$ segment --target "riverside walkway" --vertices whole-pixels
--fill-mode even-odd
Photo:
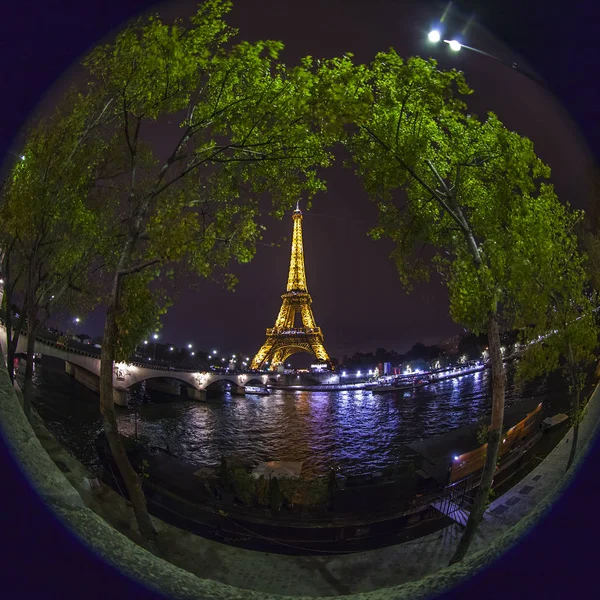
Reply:
[[[25,467],[52,508],[95,549],[131,575],[178,598],[216,597],[221,598],[273,598],[281,595],[307,597],[360,595],[361,598],[384,598],[425,597],[444,588],[472,569],[483,566],[490,557],[489,552],[480,552],[494,544],[491,551],[494,556],[526,532],[529,525],[546,511],[567,480],[565,471],[572,440],[572,430],[542,462],[512,489],[491,504],[467,557],[461,564],[446,568],[462,531],[457,523],[433,534],[402,544],[359,553],[316,556],[287,556],[244,550],[204,539],[157,520],[163,555],[169,559],[171,565],[130,544],[119,532],[139,543],[139,537],[131,509],[119,495],[105,487],[93,493],[85,484],[86,470],[58,444],[41,423],[36,426],[38,438],[54,462],[62,473],[63,483],[55,472],[52,481],[47,480],[51,469],[39,467],[44,456],[28,461],[24,448],[38,443],[25,435],[26,426],[12,404],[0,402],[0,421],[9,440],[14,443],[16,454],[24,460]],[[582,456],[593,438],[600,421],[600,393],[597,387],[589,402],[586,414],[580,426],[578,458]],[[19,427],[11,431],[10,423],[19,419]],[[81,506],[81,499],[96,515]],[[436,573],[424,583],[416,581]],[[105,522],[115,529],[106,528]]]

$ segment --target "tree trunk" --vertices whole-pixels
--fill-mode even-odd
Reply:
[[[3,304],[8,308],[5,311],[6,344],[7,364],[7,369],[12,383],[14,383],[14,356],[16,348],[12,344],[13,340],[12,329],[12,313],[10,309],[10,305],[6,300]],[[6,299],[6,291],[4,300]]]
[[[103,421],[103,427],[109,444],[110,450],[125,484],[133,508],[140,532],[145,539],[154,544],[157,534],[148,511],[140,479],[130,463],[118,430],[113,397],[113,369],[117,340],[117,332],[116,314],[119,307],[121,288],[121,276],[118,269],[114,278],[111,302],[107,310],[101,356],[100,391],[100,404]],[[120,268],[127,259],[127,249],[121,257]]]
[[[488,319],[488,341],[491,363],[492,387],[492,408],[491,423],[489,429],[485,464],[483,469],[481,482],[477,490],[473,506],[465,529],[454,554],[450,561],[449,565],[459,562],[464,558],[473,540],[478,527],[483,517],[493,481],[499,450],[502,431],[504,413],[505,373],[502,358],[497,316],[494,312]]]
[[[575,418],[573,429],[573,438],[569,456],[568,463],[566,467],[566,472],[570,469],[574,461],[577,446],[579,429],[579,422],[580,392],[577,388],[574,399],[573,406],[573,411]]]
[[[38,329],[35,310],[28,310],[29,317],[28,320],[27,332],[28,336],[27,341],[26,366],[23,391],[23,408],[26,418],[31,421],[31,412],[32,382],[34,366],[34,350],[36,337]]]
[[[7,311],[6,325],[7,353],[7,368],[12,382],[14,383],[15,372],[14,369],[14,361],[23,323],[25,316],[25,312],[22,311],[14,327],[14,332],[13,330],[12,315],[8,316],[11,311]]]

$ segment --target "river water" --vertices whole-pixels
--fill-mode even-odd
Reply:
[[[117,407],[120,432],[130,436],[145,435],[156,445],[167,448],[174,454],[199,465],[216,465],[222,455],[237,454],[253,465],[268,460],[286,460],[303,461],[303,474],[324,475],[334,466],[345,474],[357,474],[375,471],[392,464],[401,465],[412,461],[415,455],[405,446],[418,439],[431,437],[474,422],[489,413],[491,408],[489,370],[441,382],[413,391],[378,394],[363,390],[331,392],[275,391],[269,396],[232,396],[227,392],[202,402],[173,397],[141,386],[130,393],[131,408]],[[55,437],[81,461],[93,470],[99,467],[93,444],[101,425],[97,394],[89,390],[66,374],[63,367],[49,362],[35,367],[33,400],[36,408]],[[557,374],[516,388],[509,369],[506,405],[511,405],[523,398],[537,397],[545,401],[545,413],[550,415],[567,410],[567,386]]]

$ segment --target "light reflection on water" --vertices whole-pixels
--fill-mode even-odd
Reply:
[[[275,391],[269,396],[233,396],[228,393],[201,402],[170,397],[159,392],[138,389],[131,395],[138,407],[118,410],[119,429],[126,435],[133,436],[137,422],[137,432],[185,459],[200,464],[217,464],[221,455],[237,454],[253,464],[266,460],[304,460],[304,470],[310,474],[325,474],[331,466],[338,466],[343,473],[354,474],[378,470],[390,464],[405,464],[414,458],[405,445],[417,439],[431,437],[474,422],[490,410],[489,371],[437,383],[415,391],[377,394],[362,390],[333,392]],[[42,416],[58,439],[86,464],[93,466],[98,464],[92,442],[101,427],[97,396],[60,371],[38,366],[35,371],[34,398]],[[517,392],[509,377],[507,388],[507,406],[524,397],[539,396],[558,406],[564,402],[566,386],[557,378],[536,382]]]

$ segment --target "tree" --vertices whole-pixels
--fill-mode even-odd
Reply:
[[[566,469],[568,471],[572,465],[576,454],[579,427],[583,414],[579,397],[585,386],[589,365],[598,358],[595,354],[598,343],[598,327],[594,313],[598,306],[597,294],[590,289],[590,267],[588,257],[578,252],[578,237],[572,232],[583,219],[583,213],[572,215],[571,228],[564,233],[560,242],[564,250],[549,267],[557,280],[550,290],[541,283],[546,277],[535,278],[534,283],[537,287],[537,295],[547,307],[545,320],[540,320],[535,326],[531,325],[524,337],[535,342],[527,345],[517,368],[517,375],[524,380],[554,371],[560,368],[569,382],[569,393],[571,397],[571,423],[573,427],[573,437]]]
[[[504,414],[505,375],[500,347],[500,327],[513,328],[541,320],[545,307],[529,295],[531,288],[529,282],[543,273],[550,278],[542,282],[546,289],[552,289],[551,269],[537,270],[536,261],[548,264],[563,251],[553,238],[538,237],[540,231],[563,231],[565,223],[552,187],[542,182],[551,172],[537,157],[529,140],[507,130],[492,112],[483,123],[467,112],[466,105],[457,95],[471,93],[460,73],[438,71],[435,61],[412,58],[405,62],[392,50],[378,55],[370,66],[374,98],[369,118],[357,122],[356,133],[349,142],[353,163],[369,194],[378,204],[379,224],[371,233],[375,239],[386,237],[396,243],[393,254],[402,281],[409,288],[415,278],[426,278],[434,267],[441,275],[449,289],[451,317],[475,334],[487,332],[492,374],[492,412],[485,465],[467,526],[451,563],[459,561],[465,555],[483,515],[495,472]],[[423,249],[430,246],[431,262],[425,259]],[[546,211],[535,210],[539,203],[545,205]],[[395,192],[403,190],[406,195],[402,200]]]
[[[25,268],[19,259],[15,246],[17,241],[2,227],[0,233],[2,237],[1,248],[1,268],[3,283],[2,307],[5,320],[6,334],[7,368],[11,381],[14,382],[14,360],[20,334],[26,315],[25,311],[21,311],[13,329],[13,321],[14,307],[13,300]],[[1,198],[3,205],[5,196]]]
[[[150,541],[156,537],[138,477],[130,464],[118,432],[112,395],[113,362],[127,358],[145,333],[155,328],[159,315],[167,309],[170,300],[161,288],[152,287],[178,263],[204,278],[233,260],[243,263],[251,260],[261,233],[259,202],[265,195],[270,195],[273,215],[281,217],[303,193],[310,197],[325,187],[317,172],[333,159],[326,148],[337,139],[342,121],[349,118],[368,90],[361,85],[360,70],[347,57],[325,61],[303,60],[301,65],[290,70],[277,60],[283,44],[274,41],[229,43],[236,32],[222,20],[232,5],[227,0],[206,0],[188,23],[163,24],[156,15],[137,21],[118,35],[113,43],[95,48],[84,62],[89,78],[84,94],[97,107],[107,107],[98,136],[107,143],[101,170],[96,175],[96,196],[104,198],[104,220],[111,224],[114,243],[105,256],[110,274],[110,290],[101,355],[100,400],[104,429],[113,455],[124,480],[142,534]],[[227,275],[226,281],[233,286],[234,277]]]
[[[97,298],[90,293],[87,276],[96,256],[95,244],[100,230],[96,216],[85,204],[93,163],[93,147],[98,145],[94,139],[86,140],[87,130],[88,107],[76,97],[68,96],[65,103],[53,117],[36,119],[29,130],[21,158],[14,166],[4,187],[0,212],[2,223],[2,236],[7,243],[4,254],[6,301],[9,305],[16,293],[20,293],[24,307],[13,334],[11,311],[6,311],[8,359],[9,373],[13,371],[12,359],[23,320],[27,321],[27,361],[23,393],[25,415],[30,418],[34,345],[39,328],[54,310],[67,306],[74,301],[73,293],[77,292],[77,304],[80,314],[85,305],[91,306]],[[85,288],[87,292],[85,296],[78,293]]]

